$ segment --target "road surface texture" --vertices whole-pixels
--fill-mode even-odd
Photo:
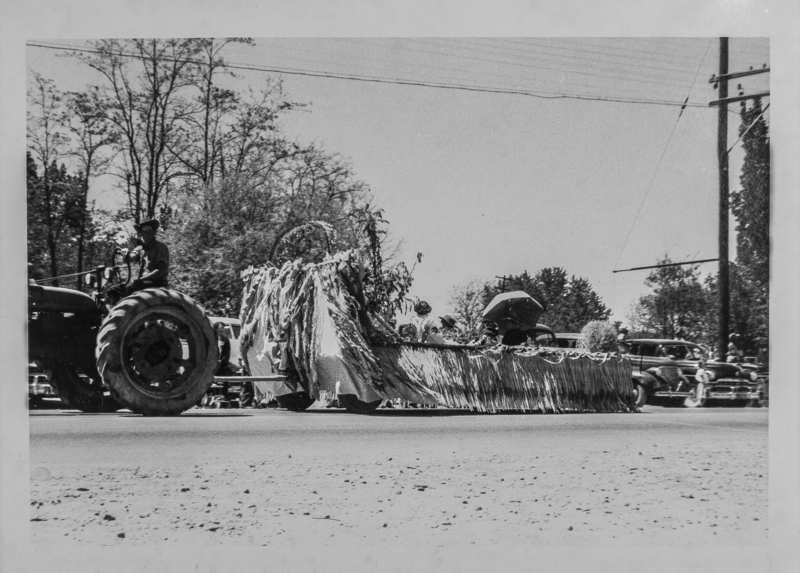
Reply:
[[[766,545],[768,529],[768,410],[723,408],[691,409],[647,407],[640,414],[480,415],[444,410],[380,410],[372,416],[351,415],[342,410],[316,409],[303,413],[274,410],[192,410],[176,418],[147,418],[125,413],[91,415],[60,411],[33,411],[30,417],[30,540],[39,547],[64,542],[95,545],[208,544],[267,546],[337,545],[354,541],[372,546],[394,543],[437,545],[547,544],[572,545]]]

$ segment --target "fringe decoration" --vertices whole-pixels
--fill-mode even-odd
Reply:
[[[303,389],[316,398],[336,382],[320,380],[316,365],[320,347],[320,313],[329,313],[341,350],[342,363],[358,389],[370,390],[385,398],[484,412],[520,411],[550,413],[577,412],[637,412],[631,379],[632,369],[629,360],[612,355],[547,349],[429,345],[403,342],[380,317],[369,312],[364,303],[361,262],[356,252],[348,251],[331,256],[322,263],[302,265],[300,261],[287,262],[279,269],[274,267],[248,268],[242,275],[244,283],[240,345],[244,363],[249,368],[251,359],[263,359],[268,343],[277,342],[288,356]]]

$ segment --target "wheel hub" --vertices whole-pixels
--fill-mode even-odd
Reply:
[[[173,330],[168,323],[160,320],[145,323],[134,335],[132,342],[131,364],[139,375],[151,381],[165,380],[177,373],[183,362],[183,349],[180,337]]]

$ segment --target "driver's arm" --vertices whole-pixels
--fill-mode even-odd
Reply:
[[[141,278],[141,280],[155,280],[159,278],[163,277],[167,275],[168,269],[167,262],[162,259],[157,261],[155,265],[155,269],[145,274]]]
[[[156,268],[147,272],[142,276],[140,280],[152,281],[167,276],[169,263],[169,255],[168,248],[163,243],[157,244],[155,260],[157,261],[152,265]]]

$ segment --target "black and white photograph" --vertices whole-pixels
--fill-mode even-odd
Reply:
[[[798,565],[798,368],[799,238],[798,7],[762,2],[718,3],[713,9],[661,7],[648,14],[621,0],[616,17],[596,7],[481,6],[446,21],[454,6],[417,7],[419,18],[397,6],[244,7],[134,6],[57,5],[38,27],[32,12],[14,6],[3,45],[3,287],[2,544],[0,566],[4,571],[237,571],[255,567],[281,571],[623,571],[788,572]]]

